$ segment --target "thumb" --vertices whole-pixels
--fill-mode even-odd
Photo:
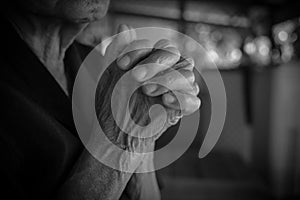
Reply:
[[[109,59],[109,63],[110,63],[119,56],[126,47],[128,45],[133,41],[136,40],[136,33],[134,29],[127,25],[126,25],[123,24],[118,27],[118,33],[114,38],[110,44],[107,48],[106,53],[105,51],[105,56]]]

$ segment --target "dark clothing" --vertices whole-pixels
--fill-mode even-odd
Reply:
[[[73,121],[71,100],[46,68],[27,45],[20,37],[9,22],[3,21],[1,25],[3,29],[0,33],[2,41],[2,50],[0,57],[2,62],[0,68],[0,97],[2,107],[0,117],[0,193],[8,199],[26,199],[30,200],[41,199],[73,199],[118,199],[121,195],[121,199],[144,199],[158,192],[154,173],[136,174],[123,173],[105,166],[92,157],[84,148],[79,138]],[[74,43],[66,52],[65,61],[65,73],[68,84],[68,93],[72,95],[72,89],[75,78],[84,56],[88,51],[81,51],[82,46]]]
[[[1,195],[7,194],[10,199],[45,199],[50,198],[61,185],[68,175],[69,172],[83,150],[83,146],[77,134],[73,121],[71,104],[71,100],[64,92],[56,81],[31,50],[19,36],[9,22],[5,21],[0,25],[2,26],[1,35],[1,50],[0,85],[1,103],[2,107],[0,117],[0,159],[1,157],[0,171]],[[76,51],[74,44],[68,51],[65,60],[66,70],[66,75],[69,82],[69,91],[71,90],[74,79],[81,60]]]

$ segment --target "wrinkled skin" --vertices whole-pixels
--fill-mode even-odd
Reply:
[[[98,117],[99,122],[104,131],[104,132],[111,142],[125,150],[133,151],[137,148],[142,148],[137,146],[142,144],[137,140],[141,140],[141,142],[148,146],[152,143],[154,139],[145,140],[133,137],[121,131],[113,117],[111,109],[111,104],[112,92],[116,83],[121,77],[126,72],[119,69],[116,65],[115,61],[105,72],[100,80],[97,88],[95,104],[96,106],[96,113]],[[144,113],[148,113],[149,109],[154,102],[155,98],[148,97],[144,95],[140,89],[135,92],[131,98],[130,106],[136,108],[132,109],[136,112],[132,113],[131,111],[131,115],[135,122],[140,125],[146,125],[149,120],[149,116]],[[131,144],[135,144],[135,146],[131,146]]]
[[[176,70],[184,75],[188,80],[193,75],[192,70],[194,66],[192,62],[184,58],[161,49],[151,50],[143,50],[149,53],[142,56],[133,63],[128,70],[121,70],[116,61],[112,63],[104,73],[98,84],[96,95],[96,111],[99,122],[107,137],[116,145],[125,150],[139,152],[147,152],[154,149],[152,149],[155,140],[168,128],[174,124],[166,123],[162,129],[157,130],[156,126],[157,122],[155,118],[146,132],[154,136],[147,138],[140,138],[131,136],[120,130],[115,121],[112,115],[111,106],[112,91],[113,91],[118,80],[129,70],[142,63],[149,62],[149,63],[154,62],[165,54],[168,59],[173,59],[173,65],[166,69],[159,72],[154,76],[150,80],[163,78],[165,80],[168,74],[172,74],[172,70]],[[175,108],[166,104],[164,96],[167,92],[173,96],[175,95],[166,88],[161,86],[156,86],[159,88],[153,92],[149,93],[147,89],[149,85],[144,85],[134,92],[130,99],[129,106],[131,117],[133,121],[129,121],[125,126],[129,126],[131,131],[136,131],[133,122],[141,126],[147,126],[151,121],[149,115],[149,110],[152,105],[156,104],[160,104],[165,107],[169,119],[177,118],[177,122],[181,113],[184,113],[184,108]],[[119,109],[122,113],[124,106],[122,103],[122,92],[126,93],[126,91],[120,91],[117,97],[119,100],[119,105],[114,105],[114,109]],[[199,91],[197,84],[194,83],[193,77],[190,83],[194,90],[188,92],[196,98]],[[195,105],[192,109],[192,111],[187,111],[187,115],[199,108],[199,105]],[[190,75],[185,75],[186,71]],[[125,90],[128,88],[123,88],[120,90]],[[159,115],[157,120],[160,120]]]

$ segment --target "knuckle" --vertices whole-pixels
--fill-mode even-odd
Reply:
[[[200,108],[201,104],[201,100],[198,98],[196,98],[192,101],[194,102],[192,107],[191,110],[193,112],[194,112]]]
[[[199,85],[196,83],[194,83],[194,87],[195,95],[198,95],[200,91]]]
[[[183,69],[192,71],[193,67],[194,69],[194,65],[193,61],[186,60],[186,59],[181,56],[179,60],[173,67],[175,69]]]
[[[188,82],[193,83],[195,80],[195,76],[193,72],[188,70],[184,70],[182,73],[185,78]]]
[[[200,108],[201,104],[201,99],[200,98],[196,98],[196,110]]]
[[[149,63],[166,64],[174,64],[172,63],[176,62],[176,58],[177,56],[168,52],[164,50],[157,50],[150,55],[150,56],[145,59],[144,63]]]
[[[136,49],[152,49],[151,44],[151,42],[149,40],[145,39],[138,41],[134,41],[137,43],[134,45]]]
[[[184,108],[187,109],[189,108],[190,104],[192,101],[191,97],[188,95],[184,95],[183,101],[184,99],[183,103],[184,101]]]
[[[189,91],[195,90],[194,89],[195,76],[194,73],[188,70],[178,70],[178,71],[176,70],[177,73],[173,75],[176,75],[176,79],[178,83],[180,88],[184,88]]]
[[[142,49],[138,49],[133,51],[129,54],[129,56],[132,60],[136,62],[137,61],[140,59],[141,59],[150,52],[150,50],[146,48],[140,48]]]
[[[175,48],[167,48],[169,49],[159,50],[158,50],[155,58],[156,62],[160,64],[168,64],[172,65],[176,63],[179,59],[180,58],[179,51]]]
[[[158,41],[154,46],[155,49],[162,49],[167,47],[174,46],[171,42],[170,40],[166,39],[162,39]]]
[[[190,96],[191,95],[186,95],[184,99],[184,106],[183,111],[187,113],[191,113],[194,112],[199,109],[201,104],[201,100],[199,98]]]
[[[157,90],[152,93],[155,95],[160,95],[169,91],[166,87],[160,86],[159,86]]]
[[[179,52],[178,48],[174,47],[168,47],[163,50],[174,56],[178,59],[179,62],[180,56],[180,50]]]
[[[194,66],[195,64],[194,59],[192,57],[184,55],[182,55],[182,58],[191,65]]]

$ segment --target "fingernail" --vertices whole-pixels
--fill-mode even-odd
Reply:
[[[170,103],[172,103],[176,100],[175,99],[172,95],[167,95],[166,97],[166,101]]]
[[[157,88],[157,85],[153,84],[149,85],[147,85],[147,91],[150,93],[154,92]]]
[[[132,73],[133,73],[133,75],[136,79],[141,81],[142,80],[144,79],[147,73],[147,70],[143,67],[137,67],[139,68],[135,68]]]
[[[124,24],[120,24],[122,25],[119,25],[118,30],[119,33],[124,31],[129,30],[128,26]]]
[[[125,56],[118,60],[118,65],[122,68],[123,68],[127,67],[130,63],[130,57],[126,55],[127,56]]]

